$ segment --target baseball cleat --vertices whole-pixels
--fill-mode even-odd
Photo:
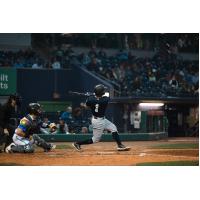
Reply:
[[[119,144],[117,150],[120,151],[127,151],[131,149],[130,147],[126,147],[125,145],[121,144],[120,146]]]
[[[72,144],[72,145],[77,151],[81,151],[81,146],[79,144],[75,143]]]
[[[13,153],[12,148],[12,146],[16,146],[14,145],[16,144],[12,143],[10,145],[5,148],[5,152],[8,153]]]

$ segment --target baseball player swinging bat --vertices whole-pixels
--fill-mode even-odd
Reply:
[[[74,92],[70,92],[70,94],[85,96],[87,96],[86,105],[88,107],[91,109],[93,117],[92,116],[93,136],[90,140],[80,141],[73,143],[73,147],[77,150],[80,151],[81,149],[81,145],[84,145],[96,143],[100,141],[104,130],[109,130],[112,134],[114,140],[116,141],[117,145],[117,150],[120,151],[125,151],[130,150],[130,147],[125,147],[127,146],[123,145],[119,136],[116,126],[111,122],[105,118],[105,113],[108,103],[110,99],[109,97],[105,96],[105,89],[106,89],[104,85],[100,84],[101,85],[96,85],[94,89],[94,93],[88,93],[90,92],[84,93]]]

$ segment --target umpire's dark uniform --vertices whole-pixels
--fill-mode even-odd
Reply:
[[[19,98],[14,95],[11,95],[8,100],[8,102],[2,105],[0,105],[0,146],[4,144],[5,142],[5,147],[9,145],[12,141],[12,138],[15,130],[15,126],[13,124],[12,125],[10,120],[11,118],[15,113],[15,106],[13,106],[11,102],[14,100],[16,102],[16,98]],[[9,135],[6,134],[4,130],[7,129],[9,134]],[[14,104],[16,105],[16,103]],[[0,150],[1,152],[1,148]]]

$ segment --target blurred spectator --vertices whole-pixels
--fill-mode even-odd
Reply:
[[[58,124],[57,125],[57,133],[65,134],[69,134],[69,131],[68,126],[65,122],[64,120],[60,119]]]
[[[80,105],[81,112],[82,118],[83,119],[87,121],[87,120],[90,121],[89,119],[90,119],[92,115],[90,109],[88,109],[86,105],[84,104],[86,103],[81,102]]]
[[[84,53],[83,52],[82,59],[82,63],[87,66],[91,61],[90,57],[86,54]]]
[[[93,128],[91,123],[88,128],[88,133],[92,133],[93,132]],[[91,122],[91,119],[90,120]]]
[[[194,73],[193,72],[192,79],[192,84],[196,85],[199,81],[199,76],[198,72]]]
[[[173,75],[169,82],[169,85],[174,89],[178,89],[178,80],[177,82],[176,77],[177,76]]]
[[[181,38],[179,38],[177,42],[178,46],[179,49],[180,47],[180,49],[184,47],[185,45],[185,41]]]
[[[43,123],[48,124],[50,124],[50,122],[48,118],[49,117],[44,117],[43,119]]]
[[[39,67],[36,61],[32,66],[33,69],[38,69]]]
[[[32,66],[33,69],[39,69],[43,68],[43,65],[40,63],[36,61],[35,61],[33,65]]]
[[[67,110],[63,112],[60,118],[66,122],[70,120],[71,118],[72,120],[72,108],[73,107],[69,106],[65,109]]]
[[[83,134],[87,134],[88,132],[88,128],[86,127],[82,127],[81,132]]]
[[[106,52],[102,49],[100,49],[98,53],[98,57],[103,59],[107,58]]]
[[[73,114],[73,119],[77,121],[82,121],[82,114],[81,116],[82,112],[81,114],[81,109],[82,108],[78,107],[74,109]]]
[[[123,128],[125,129],[122,131],[127,132],[128,132],[128,128],[129,118],[129,106],[128,105],[124,105],[124,110],[122,118],[123,118],[124,126]]]
[[[14,64],[15,69],[16,68],[20,68],[24,67],[22,63],[21,63],[19,59],[17,59],[17,60]]]
[[[148,74],[149,82],[156,82],[156,78],[154,73],[150,72]]]
[[[62,47],[58,47],[58,50],[56,52],[56,56],[59,60],[59,57],[61,59],[63,57],[64,53],[62,49],[60,48]]]
[[[91,62],[89,63],[87,67],[88,69],[88,70],[96,72],[98,71],[99,63],[98,63],[96,58],[94,56],[92,59],[91,57]]]
[[[88,53],[89,57],[93,58],[97,56],[97,53],[95,48],[91,48],[89,52]]]
[[[138,76],[134,79],[133,84],[133,89],[136,90],[140,88],[141,86],[141,81],[139,77]]]
[[[57,101],[58,100],[60,99],[60,94],[59,93],[55,91],[54,93],[53,91],[53,100]]]
[[[50,63],[49,61],[45,64],[45,68],[48,69],[52,69],[51,61]]]
[[[61,67],[60,62],[56,59],[55,58],[52,64],[52,68],[55,69],[61,69]]]

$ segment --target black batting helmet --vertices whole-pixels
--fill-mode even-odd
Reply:
[[[96,85],[94,89],[94,92],[96,96],[101,96],[105,94],[105,89],[106,89],[104,85],[100,84],[98,85]]]
[[[42,113],[41,106],[39,103],[30,103],[28,106],[28,112],[29,114],[33,114],[37,116],[41,114]]]

